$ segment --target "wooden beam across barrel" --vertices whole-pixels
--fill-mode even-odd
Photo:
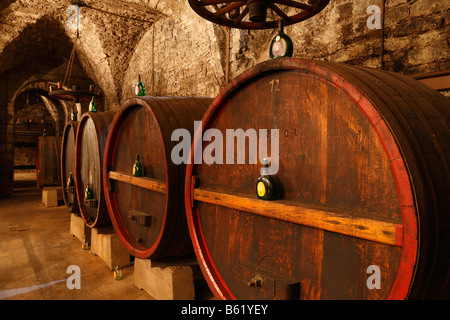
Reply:
[[[232,80],[217,96],[202,119],[202,127],[195,133],[200,139],[191,145],[191,158],[199,154],[214,161],[187,164],[185,186],[185,204],[190,235],[199,264],[211,290],[218,299],[440,299],[450,297],[450,158],[450,102],[447,97],[409,77],[373,69],[320,61],[280,58],[259,64]],[[271,162],[277,169],[273,176],[278,196],[274,201],[257,199],[256,186],[264,156],[271,157]],[[223,141],[223,148],[214,140],[203,138],[211,134]],[[246,133],[240,142],[234,134],[237,130]],[[257,160],[250,156],[250,151],[256,154]],[[259,144],[265,138],[267,146]]]
[[[184,97],[158,97],[146,96],[128,100],[119,110],[112,122],[105,151],[103,180],[106,200],[111,221],[119,238],[126,249],[135,257],[160,262],[167,258],[180,259],[186,256],[192,257],[193,250],[187,226],[184,204],[184,191],[185,163],[175,164],[172,158],[172,149],[179,143],[172,140],[172,133],[179,128],[187,131],[192,139],[195,121],[200,120],[212,100],[211,98]],[[143,176],[131,175],[136,158],[139,154],[139,161],[143,168]]]
[[[165,182],[146,177],[136,177],[132,175],[120,172],[110,171],[109,174],[109,179],[120,181],[131,185],[136,186],[149,190],[155,191],[161,193],[166,193],[166,186]]]
[[[243,212],[247,212],[272,219],[288,222],[359,238],[397,246],[402,245],[402,224],[372,219],[362,218],[360,213],[339,212],[334,208],[327,208],[292,202],[282,201],[272,201],[268,202],[250,197],[241,196],[198,189],[194,189],[193,199],[198,201],[215,205]]]

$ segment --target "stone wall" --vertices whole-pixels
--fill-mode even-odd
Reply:
[[[213,97],[217,94],[224,82],[224,70],[221,60],[221,53],[219,47],[225,43],[217,40],[217,28],[219,33],[223,32],[220,28],[211,23],[204,20],[195,13],[184,0],[176,0],[172,1],[159,1],[155,7],[165,14],[149,28],[137,45],[125,77],[124,85],[122,89],[122,102],[134,95],[134,86],[137,81],[137,74],[140,72],[148,94],[160,96],[164,95],[177,96],[204,96]]]
[[[7,197],[12,195],[13,174],[14,174],[13,168],[14,164],[14,116],[13,118],[14,111],[12,107],[8,105],[8,98],[7,93],[10,80],[7,73],[0,74],[0,107],[1,105],[0,114],[0,174],[2,178],[0,181],[0,197]]]
[[[331,1],[323,11],[310,19],[297,24],[285,27],[284,32],[290,36],[294,44],[294,57],[330,61],[372,67],[381,69],[382,35],[381,29],[368,29],[367,22],[373,12],[367,13],[368,6],[376,5],[382,10],[382,0],[360,0],[356,1],[342,0]],[[447,1],[419,0],[387,0],[385,10],[385,25],[384,50],[385,70],[408,74],[422,73],[450,69],[450,62],[449,58],[450,10]],[[266,31],[255,30],[246,35],[248,39],[243,51],[239,45],[239,39],[243,37],[239,30],[232,30],[233,34],[232,51],[232,68],[234,77],[250,66],[269,59],[269,46],[272,39],[276,34],[276,30]]]
[[[369,29],[366,22],[373,13],[367,10],[370,5],[377,5],[381,10],[382,0],[362,0],[358,1],[336,0],[331,2],[322,12],[308,20],[297,24],[285,27],[285,31],[294,41],[294,57],[329,61],[381,68],[381,57],[383,51],[384,69],[405,74],[415,74],[450,69],[449,51],[450,10],[444,1],[420,0],[386,0],[384,25],[385,29],[383,39],[381,29]],[[138,44],[129,65],[122,90],[121,102],[134,95],[132,89],[139,71],[150,88],[150,92],[155,95],[191,95],[215,97],[225,84],[226,62],[226,36],[225,29],[198,16],[190,7],[187,0],[167,1],[148,1],[154,10],[160,10],[162,18],[158,19],[144,35]],[[277,30],[248,30],[231,29],[230,54],[230,79],[256,64],[269,59],[269,46]]]

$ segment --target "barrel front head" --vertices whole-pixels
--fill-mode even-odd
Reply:
[[[61,149],[61,157],[60,155],[61,163],[61,182],[63,193],[63,198],[66,205],[70,213],[79,213],[79,209],[78,202],[76,194],[76,189],[75,185],[71,186],[67,184],[71,173],[73,178],[73,182],[75,182],[75,149],[76,135],[78,126],[78,122],[74,121],[69,121],[66,125],[64,129],[62,140]]]
[[[212,99],[204,98],[147,97],[129,99],[119,110],[112,124],[106,148],[103,179],[106,199],[112,223],[122,243],[132,255],[141,258],[161,259],[166,257],[183,256],[193,253],[187,227],[184,205],[184,187],[185,165],[172,162],[171,152],[176,143],[172,138],[172,132],[178,129],[184,129],[192,133],[194,121],[200,119]],[[135,176],[133,168],[137,160],[142,168],[142,175]]]
[[[109,216],[105,202],[102,180],[102,174],[103,158],[106,140],[110,125],[115,113],[112,110],[107,112],[88,112],[83,115],[80,120],[76,137],[75,150],[75,169],[76,193],[81,214],[87,226],[91,227],[97,227],[110,225]],[[93,195],[91,199],[87,199],[87,193],[88,184]]]
[[[321,62],[284,58],[266,62],[249,69],[223,89],[207,111],[197,132],[200,139],[192,144],[191,157],[200,154],[203,160],[187,165],[186,176],[185,202],[190,235],[203,273],[216,297],[223,299],[402,299],[421,294],[430,282],[444,292],[436,277],[420,272],[439,262],[439,273],[448,280],[447,261],[431,254],[434,240],[443,256],[448,235],[439,240],[431,233],[420,239],[427,249],[426,256],[419,260],[419,223],[422,230],[433,228],[438,231],[438,225],[426,221],[437,221],[436,211],[442,216],[448,210],[449,182],[427,182],[429,187],[424,187],[423,172],[431,169],[446,174],[448,166],[448,156],[438,150],[448,148],[444,124],[448,122],[442,105],[449,103],[441,95],[425,88],[418,88],[406,78],[374,70]],[[261,175],[262,160],[268,158],[278,195],[275,200],[258,200],[258,192],[263,192],[256,183]],[[434,122],[435,132],[426,138],[413,136],[409,125],[417,125],[428,116]],[[423,149],[429,151],[434,142],[437,152],[433,163],[424,161]],[[427,132],[423,125],[415,131],[417,135]],[[438,193],[441,200],[431,204],[429,199],[435,199]],[[418,143],[431,138],[433,143]]]

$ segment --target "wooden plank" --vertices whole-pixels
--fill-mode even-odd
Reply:
[[[136,177],[129,174],[113,171],[109,171],[109,178],[115,180],[123,182],[150,190],[161,193],[166,193],[166,184],[158,180],[146,177]]]
[[[431,87],[436,90],[446,90],[450,89],[450,70],[443,70],[445,71],[440,71],[436,72],[426,73],[411,75],[411,77]]]
[[[290,17],[286,15],[283,11],[274,4],[272,3],[268,3],[268,6],[281,17],[284,21],[289,22],[291,21]]]
[[[306,226],[338,233],[350,236],[395,246],[401,246],[403,241],[402,234],[402,225],[394,223],[359,217],[351,215],[347,213],[336,213],[334,209],[313,208],[302,204],[283,201],[267,201],[200,189],[194,189],[194,200],[225,207],[258,215]]]
[[[197,4],[200,6],[204,6],[223,3],[229,3],[237,1],[235,0],[201,0],[200,2],[199,0]]]
[[[313,6],[297,2],[298,1],[286,0],[275,0],[274,3],[278,3],[284,5],[297,8],[304,10],[310,11],[310,12],[314,10],[314,8]]]
[[[245,2],[243,1],[239,1],[241,2],[236,2],[225,7],[217,11],[213,14],[214,17],[218,17],[227,13],[231,11],[240,7],[241,6],[245,5]]]
[[[427,85],[436,90],[446,90],[450,89],[450,75],[446,75],[444,76],[429,78],[425,78],[419,79],[417,80]]]

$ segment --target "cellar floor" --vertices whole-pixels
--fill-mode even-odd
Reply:
[[[70,215],[62,202],[58,207],[46,208],[42,202],[42,193],[36,186],[36,173],[21,173],[15,174],[14,197],[7,199],[0,199],[0,299],[11,300],[154,300],[150,295],[133,285],[133,265],[123,269],[123,279],[119,281],[114,279],[113,274],[102,259],[82,248],[79,240],[70,234]],[[69,269],[70,265],[79,267],[79,288],[68,289],[78,282],[70,277],[76,275]]]

